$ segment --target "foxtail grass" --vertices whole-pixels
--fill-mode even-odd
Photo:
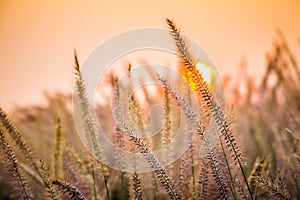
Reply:
[[[143,140],[134,132],[134,130],[129,127],[123,120],[119,118],[118,121],[119,126],[121,126],[122,130],[123,130],[128,133],[135,145],[139,148],[141,154],[142,153],[143,153],[148,163],[155,172],[158,178],[165,189],[165,190],[169,195],[170,199],[176,199],[174,200],[180,199],[179,195],[178,194],[178,190],[174,183],[174,181],[167,175],[166,171],[161,165],[155,156],[149,149],[145,144]]]
[[[56,185],[63,194],[68,194],[71,200],[86,200],[85,196],[74,186],[71,184],[64,181],[58,180],[53,180],[52,183],[54,185]]]
[[[25,158],[29,160],[31,164],[39,175],[41,178],[41,174],[39,168],[39,167],[34,158],[33,153],[28,144],[22,135],[15,127],[11,122],[8,117],[6,113],[0,108],[0,119],[3,126],[9,133],[10,135],[16,143],[18,147],[22,152],[25,156]]]
[[[53,163],[54,167],[54,171],[55,177],[56,179],[61,178],[61,171],[60,171],[62,168],[62,129],[60,119],[58,119],[57,122],[55,133],[55,142],[53,152],[54,156],[53,154],[54,159]]]
[[[109,177],[108,172],[105,165],[102,163],[106,161],[105,160],[101,147],[99,147],[98,139],[97,134],[97,130],[95,126],[94,119],[93,120],[89,111],[90,107],[86,92],[86,88],[80,69],[80,67],[77,55],[76,50],[74,50],[75,69],[76,81],[75,86],[76,84],[77,94],[78,96],[82,114],[82,118],[84,126],[86,133],[87,140],[89,144],[90,149],[93,153],[93,155],[97,157],[100,161],[101,160],[100,164],[104,181],[106,190],[107,198],[110,199],[110,193],[108,187],[108,181]]]
[[[58,198],[56,193],[54,189],[51,181],[49,175],[50,177],[49,172],[49,170],[45,162],[41,159],[40,161],[40,165],[42,176],[43,181],[45,185],[47,192],[49,198],[53,200],[57,200]]]
[[[226,145],[230,150],[233,154],[232,155],[233,159],[237,162],[249,192],[251,199],[253,199],[252,192],[251,192],[243,166],[242,167],[241,155],[240,151],[237,146],[234,138],[231,131],[229,130],[229,126],[221,109],[217,102],[214,100],[214,96],[209,88],[207,83],[200,72],[199,72],[195,66],[195,62],[188,50],[184,37],[183,37],[173,21],[169,19],[166,19],[168,25],[172,36],[173,36],[179,55],[182,61],[185,68],[189,73],[183,73],[183,75],[188,74],[185,78],[194,90],[202,99],[204,107],[208,108],[206,112],[208,116],[212,116],[213,120],[217,123],[218,128],[225,140]],[[235,199],[237,199],[237,195],[235,189],[234,181],[230,166],[229,165],[229,160],[226,153],[225,149],[225,145],[222,140],[219,134],[219,140],[230,178],[232,186],[231,189],[233,193]]]
[[[15,187],[19,190],[18,192],[20,193],[20,197],[23,199],[29,200],[33,199],[30,189],[23,175],[18,161],[13,151],[8,143],[3,131],[1,129],[0,132],[0,142],[3,152],[6,156],[7,159],[9,163],[11,175],[13,177],[16,179],[17,187]]]

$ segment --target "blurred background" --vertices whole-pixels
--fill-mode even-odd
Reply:
[[[223,76],[227,75],[236,76],[238,67],[242,62],[246,62],[249,67],[247,73],[254,73],[258,75],[264,71],[266,53],[272,46],[272,40],[276,34],[276,28],[280,28],[285,35],[292,51],[299,50],[299,43],[300,28],[299,24],[300,14],[300,1],[296,0],[236,1],[238,0],[219,1],[215,0],[209,1],[200,0],[174,1],[167,0],[163,1],[154,0],[150,1],[140,1],[136,0],[118,1],[90,0],[86,1],[72,0],[61,1],[57,0],[29,0],[25,1],[13,0],[0,0],[0,89],[1,93],[0,106],[10,110],[15,105],[32,105],[44,103],[43,91],[53,92],[57,90],[65,92],[71,92],[73,85],[73,48],[77,49],[81,64],[95,47],[111,37],[121,32],[144,27],[166,27],[165,21],[166,17],[173,19],[185,34],[192,38],[205,48]],[[299,59],[299,53],[295,57]]]

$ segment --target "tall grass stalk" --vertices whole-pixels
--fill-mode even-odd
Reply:
[[[79,97],[79,102],[81,106],[82,118],[84,122],[84,126],[86,131],[86,135],[90,145],[90,150],[101,160],[100,164],[102,171],[102,175],[104,180],[107,197],[109,200],[110,198],[110,193],[108,187],[108,181],[109,175],[105,174],[107,173],[106,166],[104,166],[103,162],[105,159],[102,152],[101,147],[99,147],[97,135],[97,131],[95,127],[94,121],[91,116],[89,110],[90,108],[88,98],[87,100],[85,85],[80,71],[80,67],[77,55],[76,50],[74,50],[75,68],[77,93]]]
[[[173,37],[177,47],[179,55],[182,60],[185,67],[187,71],[191,73],[191,75],[188,75],[186,78],[189,83],[193,85],[194,89],[202,98],[207,108],[206,112],[210,115],[210,113],[218,126],[219,131],[221,132],[225,140],[229,145],[230,148],[233,153],[233,157],[237,162],[242,173],[242,175],[247,186],[251,199],[253,200],[253,196],[248,183],[247,178],[240,159],[241,154],[234,142],[234,137],[231,135],[228,124],[219,106],[215,100],[209,88],[207,83],[200,72],[199,72],[195,66],[195,63],[190,53],[189,52],[183,37],[178,30],[172,20],[166,19],[170,29],[171,34]],[[234,198],[237,199],[237,194],[235,188],[233,176],[229,165],[228,160],[222,140],[219,134],[219,140],[230,177],[232,186],[231,189],[233,192]]]
[[[33,198],[28,185],[25,180],[23,175],[21,171],[19,163],[13,151],[9,145],[3,131],[1,129],[0,132],[0,143],[5,155],[6,155],[7,159],[10,164],[10,169],[12,177],[15,177],[18,187],[15,188],[19,189],[20,195],[22,199],[30,200],[33,199]]]

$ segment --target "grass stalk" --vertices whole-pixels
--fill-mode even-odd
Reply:
[[[3,149],[9,163],[11,174],[12,176],[16,178],[17,183],[18,187],[17,187],[20,191],[20,192],[22,199],[30,200],[33,199],[28,186],[21,172],[19,163],[13,151],[8,143],[3,131],[1,129],[0,132],[0,141],[2,149]]]
[[[166,19],[175,42],[178,49],[179,55],[182,60],[184,65],[188,71],[189,75],[185,77],[190,84],[191,84],[193,89],[201,96],[205,104],[209,108],[206,112],[210,115],[211,114],[218,126],[218,128],[224,137],[226,141],[230,146],[230,148],[233,152],[234,156],[234,160],[237,161],[251,198],[253,200],[252,192],[251,191],[247,180],[246,175],[240,160],[240,155],[234,142],[233,138],[229,132],[228,128],[228,124],[224,117],[224,115],[221,110],[214,98],[209,88],[207,83],[200,72],[196,69],[195,64],[192,57],[189,52],[183,37],[172,20]],[[223,155],[225,159],[229,175],[230,175],[233,193],[236,200],[237,196],[235,189],[234,182],[228,161],[224,146],[222,142],[221,136],[219,134],[219,139],[222,149]]]
[[[178,190],[175,185],[173,180],[167,175],[166,171],[161,165],[154,155],[145,144],[143,140],[134,132],[134,130],[129,127],[128,126],[123,120],[119,118],[118,120],[119,126],[121,126],[124,131],[127,132],[135,144],[145,156],[149,164],[155,171],[155,172],[161,183],[164,187],[169,196],[172,200],[176,200],[180,199],[180,198],[177,192]]]
[[[59,180],[53,180],[52,183],[54,185],[58,186],[58,187],[63,193],[67,193],[69,196],[71,200],[86,200],[85,196],[77,189],[79,188],[77,188],[71,184],[67,182]]]
[[[106,192],[107,194],[107,198],[110,199],[110,197],[108,187],[108,175],[104,174],[106,173],[106,168],[103,163],[105,160],[103,153],[97,141],[97,131],[95,127],[94,121],[91,116],[89,110],[89,102],[87,98],[85,85],[83,80],[77,55],[76,50],[74,50],[75,67],[76,83],[77,93],[79,97],[79,102],[81,106],[82,118],[84,122],[84,126],[86,130],[87,137],[90,145],[90,149],[94,154],[100,161],[100,165],[102,170],[102,175],[104,180]]]

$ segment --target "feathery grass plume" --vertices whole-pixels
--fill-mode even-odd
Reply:
[[[142,199],[142,188],[141,181],[139,176],[140,175],[136,173],[136,170],[134,170],[134,174],[132,176],[133,187],[134,197],[136,199]],[[122,195],[123,197],[125,192],[126,194],[126,189],[128,189],[124,186],[128,185],[125,180],[127,179],[123,178],[126,176],[124,175],[126,174],[122,173]],[[136,169],[136,164],[134,164],[134,165]]]
[[[204,100],[208,99],[212,96],[211,92],[208,87],[208,86],[201,73],[199,73],[199,72],[195,66],[195,62],[192,57],[189,51],[188,50],[185,40],[177,28],[175,24],[172,20],[168,19],[166,19],[168,25],[178,50],[179,56],[183,65],[185,66],[187,70],[183,69],[179,69],[181,74],[191,86],[193,90],[201,92],[201,95]],[[210,112],[206,114],[210,115]]]
[[[143,192],[142,188],[141,181],[137,173],[135,172],[133,175],[133,182],[134,198],[136,200],[142,200],[142,196]]]
[[[126,166],[125,165],[126,163],[124,159],[125,158],[124,153],[125,145],[125,141],[124,134],[120,128],[115,123],[115,141],[116,145],[119,149],[120,150],[116,150],[115,155],[116,159],[117,167],[121,167],[121,171],[117,173],[120,173],[121,180],[121,184],[116,184],[116,186],[112,193],[112,199],[117,198],[118,198],[126,199],[130,197],[128,189],[129,189],[129,182],[124,171]],[[114,113],[121,113],[122,111],[120,99],[120,86],[118,82],[118,79],[115,79],[113,83],[115,88],[114,89],[114,101],[115,105],[114,106]],[[121,193],[120,195],[119,189],[119,185],[121,188]],[[129,71],[130,69],[130,65],[129,65]]]
[[[132,66],[130,62],[128,65],[128,76],[130,83],[130,84],[127,89],[127,98],[129,99],[128,108],[131,121],[131,125],[134,129],[135,130],[140,133],[143,134],[145,133],[144,126],[143,118],[142,117],[142,113],[140,105],[137,100],[133,93],[132,82],[132,78],[131,74]],[[132,158],[134,163],[133,166],[134,173],[132,177],[133,187],[133,194],[134,198],[139,199],[143,198],[142,197],[142,187],[140,178],[139,174],[136,173],[136,169],[138,166],[138,162],[137,162],[135,154],[134,153]],[[123,194],[124,186],[124,179],[125,181],[123,172],[121,177],[122,187],[122,192]],[[132,152],[136,152],[137,150],[137,146],[133,145],[130,150]],[[119,113],[116,109],[114,113],[117,113],[117,117],[120,113],[121,109],[119,109]],[[157,183],[155,177],[154,179],[154,183],[157,187]],[[120,98],[116,100],[120,101]],[[132,138],[128,139],[132,141]]]
[[[260,161],[259,162],[259,158],[257,158],[253,166],[253,168],[249,176],[248,180],[250,187],[250,188],[254,195],[255,193],[256,195],[257,188],[258,186],[257,177],[261,177],[263,172],[264,172],[267,162],[267,159],[260,159]]]
[[[180,199],[179,195],[178,194],[178,190],[175,185],[173,180],[167,175],[166,171],[161,165],[155,156],[149,149],[145,144],[143,140],[135,133],[133,129],[128,126],[119,116],[118,119],[118,125],[121,126],[124,131],[128,133],[134,143],[140,150],[140,152],[144,154],[148,163],[155,172],[158,178],[165,189],[167,193],[168,193],[171,199]]]
[[[188,82],[191,86],[198,94],[202,98],[203,102],[208,109],[205,110],[208,116],[211,115],[217,124],[219,130],[224,138],[227,145],[230,150],[233,154],[233,159],[236,160],[241,171],[249,193],[252,200],[253,198],[252,193],[246,177],[246,175],[241,162],[241,154],[236,144],[232,133],[229,129],[229,125],[225,118],[225,117],[218,104],[215,100],[213,95],[201,73],[196,68],[192,57],[189,52],[184,39],[173,21],[169,19],[166,19],[168,25],[171,33],[175,41],[176,45],[178,49],[179,55],[182,60],[185,67],[188,72],[186,78]],[[229,175],[231,180],[232,188],[235,199],[237,198],[235,189],[234,182],[228,160],[222,140],[220,136],[219,137],[220,143],[226,163]]]
[[[164,96],[163,95],[164,105],[163,103],[165,118],[165,123],[162,132],[162,145],[168,145],[171,141],[172,122],[171,121],[171,113],[170,98],[169,93],[166,88],[165,90],[164,88],[163,92]],[[167,147],[166,151],[167,151],[165,156],[167,164],[168,163],[169,163],[170,158],[172,155],[169,147]],[[171,169],[170,170],[171,172]]]
[[[21,171],[19,163],[16,157],[9,144],[8,143],[3,131],[1,129],[0,131],[0,140],[1,146],[7,159],[9,163],[9,171],[11,172],[12,178],[13,176],[16,180],[18,187],[17,187],[20,193],[20,197],[23,199],[30,200],[28,199],[33,199],[32,195],[28,186],[28,185],[24,179],[23,175]]]
[[[102,173],[104,180],[106,190],[107,198],[110,199],[110,197],[108,187],[108,180],[109,176],[108,171],[102,162],[106,162],[105,161],[104,155],[102,151],[102,150],[97,141],[97,130],[95,126],[94,122],[89,111],[90,106],[89,103],[86,92],[85,84],[81,74],[80,67],[77,55],[76,50],[74,50],[75,69],[76,81],[75,86],[76,84],[77,93],[79,98],[79,102],[81,107],[82,117],[86,134],[87,139],[89,143],[90,150],[92,151],[94,156],[98,156],[97,157],[101,162],[100,162]]]
[[[141,111],[140,106],[135,97],[132,93],[131,95],[132,90],[131,89],[127,92],[129,92],[128,97],[129,95],[129,103],[128,107],[130,116],[132,121],[132,125],[134,126],[136,130],[142,133],[144,132],[144,124],[142,120]]]
[[[261,185],[264,188],[274,197],[277,198],[284,200],[289,200],[291,199],[290,196],[286,190],[284,190],[279,186],[269,182],[264,178],[262,177],[257,177],[257,180]]]
[[[197,199],[201,200],[205,200],[208,199],[208,187],[209,183],[208,174],[208,169],[206,168],[207,164],[206,162],[206,158],[203,158],[201,167],[198,182],[197,195]]]
[[[19,164],[22,171],[22,174],[24,174],[26,179],[26,183],[30,186],[30,190],[34,197],[34,199],[43,199],[47,197],[47,199],[51,199],[47,189],[48,189],[45,183],[44,182],[43,178],[38,175],[31,167],[27,166],[20,161],[19,160]],[[42,171],[41,169],[41,173],[43,173]],[[39,191],[38,193],[35,191]],[[0,194],[0,198],[1,200],[1,196]]]
[[[48,195],[49,198],[53,200],[58,200],[57,195],[54,189],[51,181],[49,177],[49,170],[45,162],[41,159],[40,160],[40,165],[42,177],[44,184],[44,185],[46,188]]]
[[[103,153],[99,147],[99,145],[97,142],[97,131],[95,127],[94,120],[91,115],[89,111],[90,107],[86,92],[86,88],[80,69],[80,67],[77,55],[76,50],[74,50],[75,68],[76,83],[77,94],[79,98],[79,102],[81,107],[82,117],[86,134],[86,136],[88,139],[90,149],[101,161],[103,158]]]
[[[190,146],[187,151],[188,151],[188,157],[190,161],[191,168],[192,186],[192,194],[194,200],[196,196],[196,180],[195,169],[196,171],[195,162],[195,157],[194,159],[195,153],[195,147],[194,142],[191,142]],[[191,92],[190,88],[189,88],[187,83],[184,83],[185,87],[184,86],[186,95],[185,93],[187,99],[187,103],[190,105],[192,104],[191,93]],[[190,119],[187,119],[186,121],[187,127],[186,125],[186,129],[189,129],[190,124],[189,126]],[[189,134],[188,137],[191,137]],[[185,131],[189,132],[188,130]]]
[[[192,67],[194,64],[194,62],[190,53],[188,50],[186,43],[183,37],[180,33],[175,24],[173,21],[167,18],[166,21],[168,25],[175,42],[176,45],[178,49],[180,58],[182,59],[184,66],[185,64],[188,68],[192,68]]]
[[[22,135],[14,126],[9,119],[6,113],[0,108],[0,119],[3,126],[10,134],[10,135],[17,145],[18,147],[25,156],[26,159],[29,160],[29,161],[31,165],[37,173],[39,177],[41,177],[44,182],[43,176],[40,170],[39,166],[35,160],[33,153],[28,144]],[[45,187],[47,184],[45,181],[44,183]]]
[[[190,128],[198,125],[195,123],[196,119],[191,119],[188,117],[183,119],[184,121],[185,129],[187,140],[188,149],[185,152],[181,159],[179,170],[179,181],[180,189],[184,191],[183,192],[186,197],[186,198],[191,197],[194,199],[196,198],[196,186],[195,167],[195,148],[194,143],[191,139],[193,138],[193,134],[194,130]],[[186,101],[187,105],[191,105],[192,102],[190,94],[190,88],[186,82],[183,82],[184,99],[186,99]],[[167,89],[168,93],[170,93],[171,92]]]
[[[229,189],[227,184],[226,183],[225,176],[221,168],[221,164],[220,164],[216,155],[216,153],[211,145],[211,143],[208,138],[205,132],[203,127],[199,126],[198,128],[198,132],[201,138],[205,145],[207,152],[208,155],[207,156],[212,170],[213,178],[218,188],[218,197],[221,199],[230,199],[230,189]]]
[[[185,114],[187,117],[186,123],[188,124],[187,127],[187,140],[186,144],[188,148],[187,154],[181,159],[183,164],[180,168],[179,177],[179,185],[181,186],[185,185],[184,187],[180,187],[182,191],[182,189],[186,188],[185,191],[189,190],[188,189],[188,179],[192,178],[192,196],[195,196],[196,191],[195,174],[194,162],[193,137],[194,131],[197,131],[196,127],[198,127],[199,123],[198,118],[196,113],[189,105],[182,96],[179,95],[167,82],[163,77],[157,76],[158,79],[162,84],[165,89],[170,95],[171,97],[175,99],[178,105],[183,109]],[[191,171],[191,173],[188,172],[188,167]]]
[[[133,126],[138,132],[143,134],[145,132],[144,127],[141,108],[133,93],[132,85],[132,79],[131,74],[132,66],[129,62],[128,67],[128,76],[131,83],[128,90],[129,103],[128,107],[130,116],[133,123]],[[134,173],[132,177],[134,194],[136,200],[137,199],[141,199],[142,197],[142,193],[141,182],[139,176],[140,175],[136,173],[136,168],[138,167],[138,163],[136,162],[136,158],[135,153],[133,155],[134,165]],[[136,150],[136,146],[134,145],[133,144],[131,151],[135,152]],[[123,183],[123,178],[122,180],[122,185]],[[122,188],[122,193],[123,191],[123,186]]]
[[[115,90],[114,88],[114,104],[115,102],[114,108],[114,112],[117,113],[121,113],[122,111],[120,99],[120,87],[116,78],[114,81]],[[125,148],[125,142],[124,135],[121,129],[115,124],[115,140],[117,147],[121,150]],[[118,166],[121,166],[121,171],[124,171],[125,168],[124,153],[123,151],[117,151],[115,154],[116,158],[116,162],[118,162]]]
[[[207,149],[208,155],[208,159],[210,162],[211,167],[213,172],[213,177],[218,187],[218,194],[220,198],[224,199],[228,199],[230,198],[228,194],[230,193],[227,185],[224,179],[224,176],[217,158],[213,149],[204,131],[204,128],[203,128],[197,124],[200,122],[194,121],[196,127],[198,127],[197,131],[199,134]],[[158,78],[166,89],[170,92],[173,97],[177,100],[177,102],[181,107],[187,116],[188,117],[192,119],[195,119],[197,115],[193,110],[186,102],[177,92],[173,90],[169,84],[163,78],[159,77]]]
[[[140,134],[144,134],[145,130],[144,129],[144,124],[143,119],[141,106],[137,100],[134,94],[134,92],[132,86],[133,85],[132,81],[131,72],[132,66],[133,65],[129,64],[128,69],[128,77],[131,84],[130,85],[128,89],[128,95],[129,103],[128,108],[132,123],[133,129],[140,133]],[[135,146],[132,147],[135,148]],[[134,149],[131,150],[134,151]],[[136,162],[135,160],[134,162]]]
[[[61,123],[60,119],[57,119],[57,123],[55,133],[55,141],[53,149],[53,153],[54,161],[53,159],[54,171],[54,175],[56,179],[61,178],[62,160],[62,130]]]
[[[52,184],[58,186],[58,188],[65,194],[66,192],[69,196],[71,200],[84,200],[86,199],[84,195],[74,186],[69,183],[59,180],[54,180],[53,179]]]
[[[196,191],[195,187],[194,168],[194,162],[193,153],[194,155],[193,146],[193,135],[194,131],[198,131],[192,127],[198,127],[198,123],[199,123],[196,112],[192,109],[182,96],[179,95],[167,82],[163,77],[157,76],[158,79],[162,84],[166,92],[167,91],[171,97],[175,99],[177,103],[184,111],[187,117],[187,124],[188,129],[186,130],[187,132],[187,138],[186,147],[189,147],[187,152],[181,160],[182,164],[180,168],[179,177],[179,181],[180,189],[185,196],[189,195],[188,194],[189,186],[188,180],[192,177],[192,192],[193,192],[192,196],[194,196]],[[191,173],[188,171],[191,170]]]
[[[26,159],[28,159],[35,170],[39,175],[41,178],[41,174],[38,165],[35,160],[33,156],[32,150],[30,149],[28,144],[24,139],[22,135],[14,126],[10,121],[7,116],[5,112],[0,108],[0,119],[3,126],[10,134],[10,135],[16,143],[18,147],[24,154]]]
[[[178,104],[184,112],[188,118],[188,119],[192,120],[190,121],[195,123],[193,125],[196,125],[197,128],[199,121],[195,120],[196,118],[197,120],[197,115],[195,111],[190,107],[183,97],[178,94],[167,82],[167,80],[162,77],[158,76],[157,75],[158,80],[162,83],[163,86],[171,95],[177,102]],[[192,127],[194,126],[190,126]]]

